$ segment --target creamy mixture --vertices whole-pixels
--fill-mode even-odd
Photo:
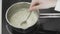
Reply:
[[[30,11],[27,10],[26,8],[23,8],[23,9],[19,10],[17,12],[15,11],[16,13],[14,13],[13,15],[11,15],[9,20],[12,25],[13,26],[18,28],[26,29],[34,25],[34,24],[36,24],[37,21],[38,20],[38,16],[36,12],[33,11],[28,19],[28,20],[26,20],[30,13]],[[22,23],[24,21],[26,20],[26,23]],[[21,24],[22,23],[22,24]]]

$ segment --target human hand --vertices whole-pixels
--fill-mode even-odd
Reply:
[[[42,9],[47,9],[53,7],[55,7],[56,3],[56,0],[32,0],[31,5],[29,9],[29,10],[33,10]]]

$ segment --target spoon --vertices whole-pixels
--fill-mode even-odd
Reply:
[[[30,16],[32,11],[30,11],[30,13],[25,21],[24,21],[19,25],[23,25],[26,24],[28,19]]]

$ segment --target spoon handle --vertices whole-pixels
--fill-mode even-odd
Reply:
[[[26,20],[29,18],[32,12],[31,10],[30,13],[27,18]]]
[[[26,24],[27,19],[30,17],[32,11],[31,11],[26,20],[21,23],[21,25]]]

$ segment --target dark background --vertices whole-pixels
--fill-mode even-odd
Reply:
[[[60,18],[44,18],[46,19],[40,18],[41,25],[40,23],[42,30],[40,31],[59,31],[60,33]],[[31,2],[31,0],[2,0],[2,34],[9,34],[9,33],[6,28],[6,22],[7,24],[5,17],[6,10],[13,4],[19,2]],[[52,8],[48,9],[40,10],[42,14],[43,13],[59,13],[59,12],[52,10],[55,8]]]

